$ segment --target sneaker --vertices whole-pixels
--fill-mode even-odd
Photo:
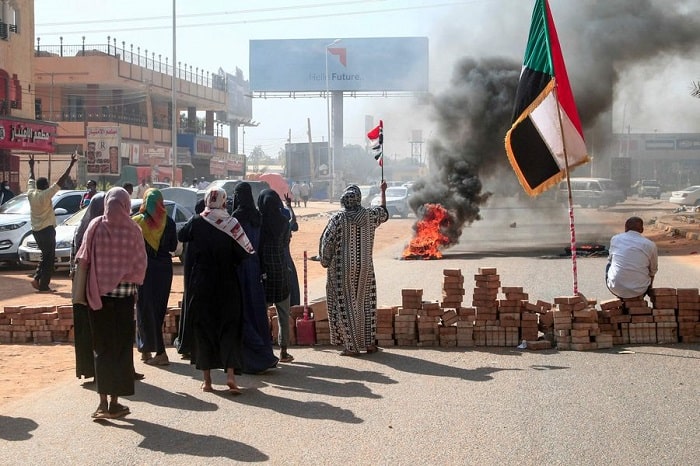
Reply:
[[[117,419],[130,414],[130,410],[127,406],[116,403],[111,403],[108,410],[109,416],[113,419]]]
[[[279,362],[285,363],[289,363],[293,361],[294,359],[294,357],[289,353],[283,353],[280,355]]]
[[[162,354],[157,355],[150,359],[144,362],[149,365],[160,366],[162,366],[169,365],[169,361],[168,357],[166,353],[162,353]]]
[[[94,419],[107,419],[111,418],[111,416],[109,412],[108,407],[106,403],[101,403],[91,417]]]
[[[143,361],[145,362],[151,359],[152,357],[152,356],[151,352],[141,352],[141,361]]]

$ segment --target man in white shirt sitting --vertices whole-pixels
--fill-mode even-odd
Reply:
[[[654,277],[658,269],[658,254],[656,244],[643,236],[643,220],[638,217],[630,217],[625,223],[625,232],[613,236],[610,242],[609,259],[606,271],[606,283],[611,292],[618,297],[625,299],[639,297],[645,295],[652,286]]]

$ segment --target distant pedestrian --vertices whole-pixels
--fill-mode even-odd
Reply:
[[[131,196],[131,198],[138,199],[142,199],[145,194],[146,190],[148,190],[150,187],[145,178],[143,178]]]
[[[11,191],[9,187],[9,183],[6,181],[4,179],[0,185],[0,205],[4,204],[5,203],[15,196],[15,194]]]
[[[129,182],[125,182],[122,186],[127,192],[130,196],[130,198],[133,194],[134,190],[133,184]]]
[[[33,153],[29,155],[29,178],[27,188],[27,196],[30,207],[30,219],[33,235],[41,252],[41,260],[35,271],[31,286],[40,292],[53,292],[49,287],[55,265],[56,232],[55,228],[57,223],[52,200],[53,196],[58,192],[69,175],[70,171],[77,160],[77,153],[74,153],[66,170],[53,185],[49,186],[48,178],[42,177],[35,180],[34,167],[35,162]]]
[[[300,187],[300,195],[306,209],[308,201],[310,197],[310,186],[305,182],[303,182]]]
[[[361,190],[355,185],[348,186],[340,200],[342,209],[331,217],[321,237],[319,255],[323,267],[327,269],[327,280],[326,289],[329,321],[331,334],[331,344],[344,346],[341,356],[358,356],[362,350],[371,353],[377,352],[376,339],[376,306],[377,302],[376,283],[372,259],[375,230],[389,218],[386,206],[386,181],[381,182],[381,206],[366,208],[361,206]]]
[[[301,195],[301,187],[298,181],[295,181],[292,186],[291,189],[292,198],[295,207],[300,207]]]
[[[97,184],[95,180],[88,180],[86,185],[87,189],[83,195],[81,201],[80,207],[83,208],[87,206],[90,202],[91,198],[97,193]]]
[[[122,417],[130,413],[129,408],[119,403],[119,396],[129,396],[134,394],[134,377],[135,373],[133,361],[134,327],[134,296],[146,273],[147,261],[143,237],[138,226],[130,217],[130,200],[127,192],[122,187],[114,187],[106,193],[104,214],[90,222],[76,257],[77,262],[88,267],[88,273],[86,291],[93,344],[96,390],[99,395],[99,405],[92,415],[93,419],[112,419]]]

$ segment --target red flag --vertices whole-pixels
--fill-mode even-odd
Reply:
[[[382,133],[383,126],[383,122],[384,121],[380,120],[379,125],[367,133],[367,137],[372,140],[379,139],[379,138]]]

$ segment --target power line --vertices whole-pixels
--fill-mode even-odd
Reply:
[[[415,6],[409,6],[370,10],[319,14],[311,15],[295,16],[272,18],[235,20],[235,21],[216,22],[200,23],[178,25],[178,29],[182,29],[202,27],[208,27],[227,26],[241,24],[268,23],[312,19],[324,19],[330,17],[357,16],[381,13],[387,13],[403,11],[453,6],[486,0],[462,0],[457,1]],[[126,28],[122,28],[79,30],[70,31],[75,34],[106,33],[157,30],[166,29],[170,29],[172,26],[168,24],[163,25]],[[65,31],[57,32],[49,32],[37,31],[36,36],[50,36],[65,35]],[[78,24],[88,23],[92,24],[94,23],[85,21]]]

